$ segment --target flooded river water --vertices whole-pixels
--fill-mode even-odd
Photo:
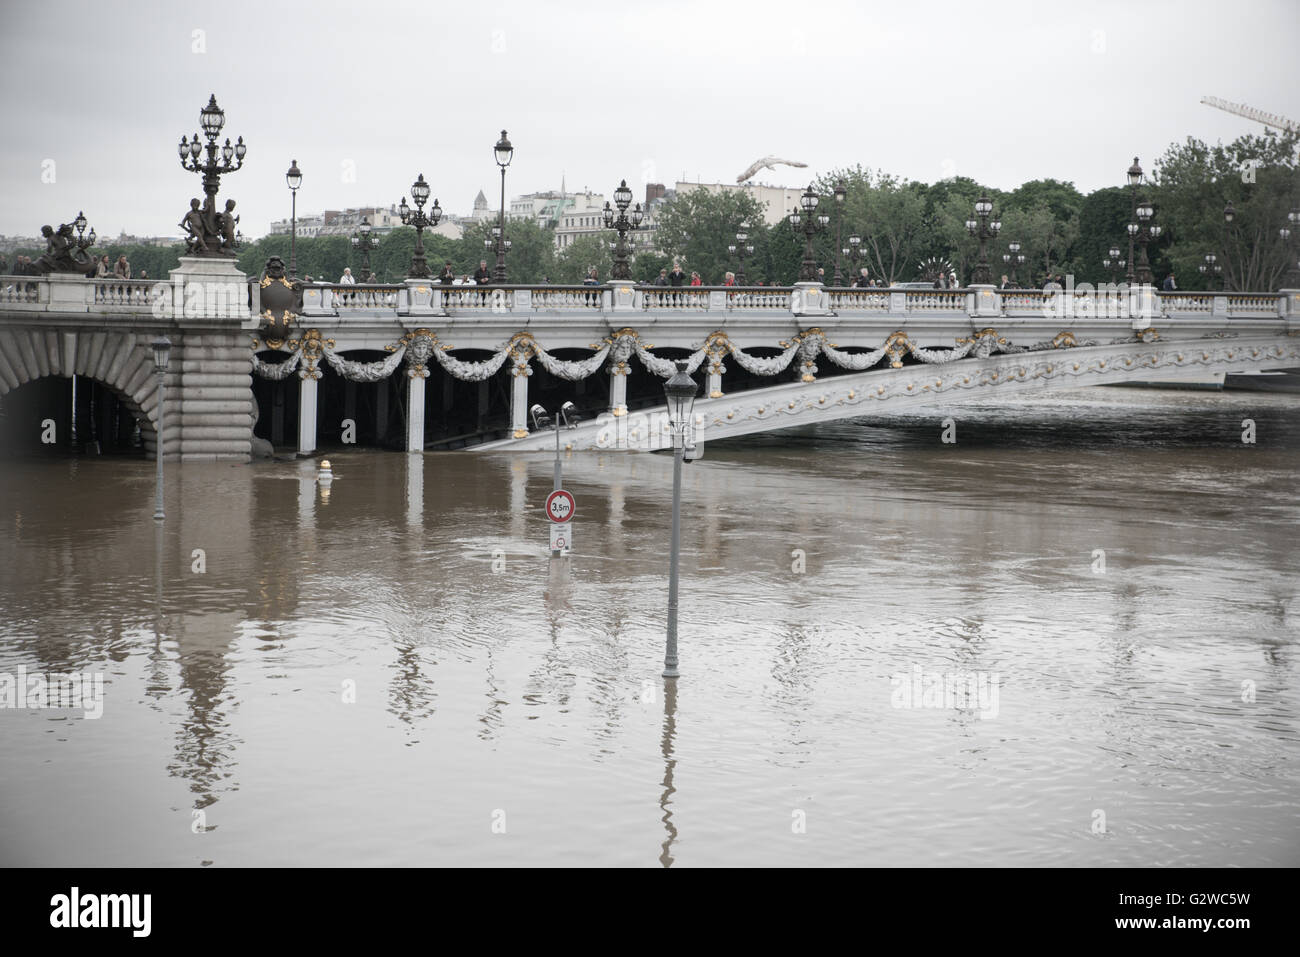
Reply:
[[[574,555],[552,560],[541,505],[551,486],[551,456],[459,453],[413,455],[350,449],[329,453],[336,477],[326,497],[315,481],[315,461],[166,466],[167,522],[154,524],[152,462],[95,458],[0,461],[0,673],[102,674],[102,715],[13,705],[0,710],[0,863],[55,865],[1300,865],[1300,542],[1300,396],[1101,389],[985,406],[964,405],[711,444],[683,477],[680,680],[662,680],[672,462],[666,454],[570,454],[564,481],[577,500]],[[940,440],[949,416],[956,442]]]

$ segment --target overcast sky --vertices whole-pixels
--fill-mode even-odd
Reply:
[[[640,197],[645,182],[730,182],[755,159],[768,153],[809,163],[808,171],[780,168],[757,179],[795,187],[834,167],[860,164],[928,183],[956,173],[1006,190],[1033,178],[1055,177],[1087,191],[1120,183],[1135,153],[1146,168],[1173,143],[1191,135],[1211,142],[1263,131],[1260,125],[1198,103],[1206,94],[1300,119],[1295,50],[1300,34],[1300,3],[1295,0],[946,3],[714,2],[520,2],[180,3],[169,0],[5,4],[0,30],[0,196],[0,233],[26,235],[84,212],[100,234],[176,235],[190,196],[202,195],[198,176],[180,169],[175,145],[198,128],[198,112],[213,92],[228,116],[223,136],[245,136],[245,168],[223,180],[221,198],[237,199],[243,233],[255,238],[290,210],[284,172],[295,157],[304,174],[299,213],[396,202],[422,171],[445,211],[467,215],[480,188],[496,208],[500,180],[491,149],[504,126],[517,149],[507,180],[507,195],[566,186],[609,193],[625,177]]]

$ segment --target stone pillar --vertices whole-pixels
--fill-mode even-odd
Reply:
[[[317,384],[320,374],[318,369],[300,369],[298,373],[300,380],[298,435],[298,455],[309,455],[316,450],[317,430]]]
[[[722,388],[722,376],[725,370],[725,366],[720,362],[710,362],[708,370],[706,387],[707,397],[712,398],[721,398],[724,394]]]
[[[609,411],[616,417],[625,416],[627,412],[626,399],[627,377],[630,371],[626,361],[619,361],[607,367],[610,375],[610,388]]]
[[[407,510],[407,525],[414,527],[422,526],[422,519],[424,496],[423,472],[424,466],[424,455],[407,456],[406,490]]]
[[[528,378],[533,374],[527,356],[516,359],[512,369],[511,422],[512,436],[517,439],[526,437],[529,433],[527,425],[528,417]]]
[[[428,375],[428,370],[422,367],[415,367],[408,370],[407,426],[406,452],[422,452],[424,448],[425,404],[425,380]]]
[[[973,318],[989,318],[1001,316],[1001,300],[995,286],[986,284],[970,286],[971,291],[968,295],[968,313]]]
[[[791,297],[791,311],[796,316],[805,315],[822,316],[830,314],[829,305],[829,298],[825,292],[821,282],[797,282],[794,287]]]
[[[250,461],[253,423],[252,360],[247,333],[256,328],[257,320],[250,306],[250,287],[246,276],[236,268],[233,258],[184,255],[166,283],[160,283],[151,310],[155,319],[171,320],[176,329],[165,332],[173,341],[172,362],[178,366],[175,375],[169,368],[164,451],[170,457],[173,440],[182,461],[209,460]]]

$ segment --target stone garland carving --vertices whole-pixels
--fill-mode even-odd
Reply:
[[[334,370],[345,378],[354,381],[368,383],[375,382],[385,379],[393,373],[401,363],[406,353],[406,348],[403,344],[384,360],[366,363],[345,359],[333,348],[325,347],[323,353],[326,360]]]
[[[535,347],[536,357],[544,369],[556,377],[571,381],[584,379],[597,372],[608,356],[611,346],[608,342],[589,358],[576,361],[566,361],[557,359],[540,346]]]
[[[388,377],[405,361],[419,375],[433,357],[449,375],[466,382],[481,382],[496,374],[511,357],[517,366],[527,368],[529,360],[535,356],[543,368],[559,378],[575,382],[593,375],[604,365],[611,371],[634,353],[647,370],[664,379],[676,372],[676,362],[654,355],[631,328],[613,333],[589,358],[573,361],[560,360],[538,345],[529,333],[518,333],[486,360],[472,363],[454,358],[431,330],[421,329],[403,336],[384,360],[367,363],[344,359],[327,339],[321,341],[320,352],[338,374],[353,381],[374,382]],[[694,375],[706,360],[716,365],[728,351],[740,367],[755,375],[774,376],[787,369],[798,355],[806,382],[817,371],[814,361],[819,353],[841,368],[855,372],[866,371],[888,356],[892,368],[900,368],[906,353],[925,364],[943,364],[970,356],[984,359],[996,353],[1011,354],[1096,344],[1091,341],[1077,342],[1072,333],[1060,333],[1054,340],[1029,347],[1014,345],[991,328],[978,331],[949,349],[918,348],[903,331],[893,332],[879,350],[855,354],[843,351],[827,341],[822,331],[814,327],[781,344],[784,352],[771,358],[747,354],[717,332],[687,358],[687,371]],[[301,343],[290,342],[296,348],[284,364],[265,363],[253,354],[253,372],[263,378],[276,381],[286,378],[304,361],[314,364]],[[1143,335],[1116,341],[1153,340],[1156,335],[1152,329]]]
[[[290,376],[298,366],[303,356],[302,349],[298,348],[292,353],[287,361],[280,363],[269,363],[262,360],[254,353],[253,358],[253,372],[260,377],[272,381],[280,381]]]

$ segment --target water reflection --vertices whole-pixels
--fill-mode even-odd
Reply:
[[[677,679],[663,679],[663,731],[661,741],[661,751],[664,763],[662,785],[664,789],[659,800],[659,807],[663,813],[661,819],[667,836],[661,846],[660,863],[666,870],[675,862],[670,850],[678,838],[678,830],[673,819],[672,798],[676,791],[674,777],[677,762],[675,756]]]

